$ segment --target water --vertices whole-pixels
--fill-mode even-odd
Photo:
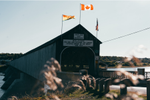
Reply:
[[[106,70],[111,71],[117,71],[121,70],[130,71],[137,71],[138,68],[145,68],[145,72],[150,72],[150,66],[146,66],[148,67],[136,67],[124,68],[109,68]]]
[[[127,87],[127,91],[136,92],[140,93],[141,94],[147,94],[147,88],[145,87],[141,87],[129,86],[131,87]],[[110,85],[110,90],[120,90],[120,86],[118,85]]]
[[[113,71],[117,71],[121,70],[130,71],[137,71],[138,69],[139,68],[144,68],[145,70],[145,72],[150,72],[150,66],[146,66],[148,67],[136,67],[124,68],[110,68],[106,70]],[[140,92],[142,94],[147,94],[147,88],[145,87],[133,87],[129,86],[131,87],[127,87],[127,91],[138,92]],[[120,88],[120,86],[118,85],[112,85],[111,84],[110,89],[115,90],[115,89],[119,90]]]
[[[4,79],[4,76],[0,76],[0,87],[4,84],[3,77]],[[0,88],[0,97],[4,94],[5,91]]]

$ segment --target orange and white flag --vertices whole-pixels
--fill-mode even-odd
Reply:
[[[92,4],[88,5],[81,4],[81,10],[85,11],[86,10],[93,10],[93,5]]]
[[[63,21],[70,20],[71,19],[75,19],[75,16],[73,16],[63,15]]]

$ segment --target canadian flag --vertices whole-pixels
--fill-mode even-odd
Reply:
[[[93,10],[93,5],[92,4],[88,5],[81,4],[81,10],[84,10],[82,11],[87,10]]]

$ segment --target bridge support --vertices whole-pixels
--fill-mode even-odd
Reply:
[[[19,71],[18,71],[11,67],[8,67],[5,73],[6,73],[4,79],[2,79],[6,82],[2,85],[1,89],[7,90],[11,84],[12,84],[15,79],[19,79],[20,78],[20,74]]]
[[[26,74],[22,73],[21,72],[20,79],[18,79],[14,80],[12,84],[11,84],[7,90],[0,99],[3,100],[7,99],[9,97],[14,95],[18,97],[25,94],[30,94],[31,90],[32,90],[34,85],[36,84],[37,80],[34,78]]]

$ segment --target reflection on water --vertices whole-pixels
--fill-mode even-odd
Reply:
[[[116,71],[120,70],[131,71],[137,71],[138,68],[145,68],[145,72],[150,72],[150,66],[146,66],[148,67],[136,67],[124,68],[109,68],[106,70],[111,71]]]
[[[4,84],[3,77],[4,79],[4,76],[0,76],[0,87]],[[0,97],[4,94],[5,91],[0,88]]]

